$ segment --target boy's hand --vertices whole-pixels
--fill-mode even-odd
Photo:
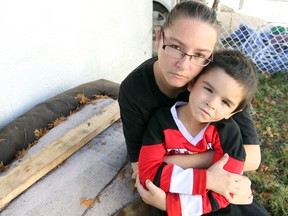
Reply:
[[[144,202],[157,208],[161,210],[166,211],[166,193],[161,189],[154,185],[150,180],[146,180],[146,186],[148,190],[145,189],[141,184],[139,179],[139,175],[137,175],[136,182],[136,187],[140,195]]]

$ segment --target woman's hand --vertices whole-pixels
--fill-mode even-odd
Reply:
[[[138,162],[135,162],[131,163],[131,164],[133,172],[131,177],[134,181],[135,180],[138,174]]]
[[[241,182],[239,192],[236,194],[234,194],[233,198],[229,199],[229,203],[237,205],[244,205],[251,204],[253,201],[253,197],[251,189],[251,182],[246,176],[242,176],[243,178]]]
[[[251,189],[251,184],[250,180],[246,177],[241,175],[230,173],[224,170],[223,167],[228,160],[228,156],[226,153],[220,160],[210,167],[207,171],[207,181],[206,188],[224,196],[228,201],[229,203],[241,205],[242,204],[250,204],[253,200],[253,196],[251,197],[252,192]],[[233,197],[230,195],[233,194]]]
[[[140,195],[144,202],[157,208],[161,210],[166,211],[166,193],[161,189],[154,185],[150,180],[146,180],[146,186],[148,190],[147,190],[142,186],[140,182],[139,175],[137,175],[136,180],[136,187]]]

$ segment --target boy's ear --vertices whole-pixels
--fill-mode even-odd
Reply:
[[[240,112],[244,110],[242,109],[237,111],[236,111],[232,113],[231,113],[224,118],[227,119],[228,119],[235,114]]]

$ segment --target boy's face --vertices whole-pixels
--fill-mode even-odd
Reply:
[[[190,83],[188,86],[188,90],[190,91],[189,102],[189,107],[192,115],[194,119],[202,123],[219,121],[224,118],[228,118],[235,113],[232,112],[237,108],[243,97],[243,89],[232,77],[225,73],[224,69],[216,68],[212,68],[204,74],[200,76],[198,80],[193,84]]]

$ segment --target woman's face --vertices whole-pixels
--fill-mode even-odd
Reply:
[[[187,18],[179,18],[174,21],[172,25],[164,30],[164,45],[171,45],[190,55],[200,55],[206,58],[210,58],[211,55],[216,43],[217,37],[217,32],[212,26],[208,24],[195,19]],[[177,88],[181,88],[185,86],[190,81],[202,70],[203,66],[196,65],[191,62],[189,56],[184,56],[183,58],[179,59],[167,55],[162,47],[163,45],[163,34],[159,34],[157,38],[158,60],[155,64],[155,70],[156,76],[160,77],[161,81],[166,87]]]

